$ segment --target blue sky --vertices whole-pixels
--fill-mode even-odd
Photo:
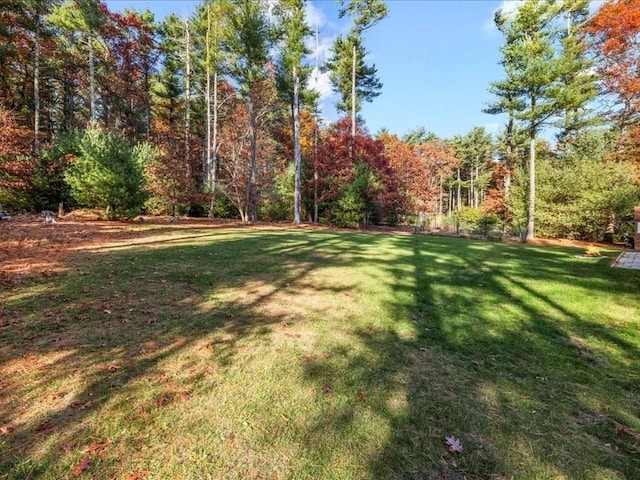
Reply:
[[[503,74],[499,63],[502,38],[492,23],[494,12],[503,5],[512,6],[517,1],[479,0],[388,0],[389,16],[365,33],[365,46],[369,53],[368,62],[376,65],[383,87],[382,94],[371,103],[364,105],[362,115],[372,134],[384,127],[399,135],[420,126],[445,138],[466,133],[476,126],[485,126],[489,132],[496,133],[501,129],[504,119],[482,113],[483,109],[492,98],[488,91],[489,83],[502,78]],[[338,6],[334,0],[311,0],[308,5],[307,18],[311,28],[318,26],[320,62],[324,59],[334,38],[350,28],[349,18],[338,19]],[[110,10],[120,10],[130,6],[140,10],[148,8],[154,12],[158,21],[170,12],[186,17],[198,2],[190,1],[106,0]],[[338,118],[335,108],[335,97],[331,96],[326,77],[319,77],[318,87],[323,93],[321,104],[324,118],[330,122]],[[315,40],[310,38],[311,45],[315,51]]]

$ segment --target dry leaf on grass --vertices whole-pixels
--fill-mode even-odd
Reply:
[[[14,425],[10,424],[5,424],[7,425],[0,426],[0,433],[3,435],[8,435],[14,431],[16,427]]]
[[[82,450],[83,453],[91,453],[96,454],[101,452],[102,451],[112,443],[109,439],[105,442],[101,443],[97,443],[84,447]]]
[[[147,478],[150,472],[146,471],[136,471],[126,476],[124,480],[143,480]]]
[[[463,449],[463,448],[462,444],[460,440],[453,436],[444,437],[449,451],[451,453],[461,453]]]
[[[88,470],[91,464],[91,463],[88,457],[83,457],[78,464],[75,465],[72,470],[72,475],[76,477],[80,476],[87,470]]]

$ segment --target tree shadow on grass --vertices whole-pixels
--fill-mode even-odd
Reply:
[[[563,291],[580,290],[597,299],[609,299],[603,292],[613,292],[628,299],[639,287],[638,276],[627,277],[607,268],[567,267],[567,257],[556,249],[532,249],[436,239],[427,241],[398,239],[414,252],[413,258],[404,260],[415,268],[413,283],[397,289],[398,299],[411,294],[415,302],[389,305],[392,312],[401,317],[403,309],[410,308],[417,335],[408,342],[393,334],[382,340],[361,336],[374,352],[383,344],[399,346],[405,352],[407,408],[393,417],[390,439],[373,464],[371,473],[387,478],[535,478],[636,478],[640,473],[638,455],[638,403],[633,379],[638,379],[637,336],[629,340],[629,317],[611,325],[597,320],[606,317],[595,299],[588,319],[574,312],[579,306],[564,298]],[[448,452],[444,442],[447,436],[461,438],[465,447],[461,455]],[[385,267],[396,278],[408,268],[396,260]],[[637,299],[631,310],[638,311]]]
[[[620,322],[610,328],[598,321],[603,311],[584,316],[585,307],[574,305],[555,290],[593,291],[594,305],[614,293],[629,300],[637,291],[639,280],[602,267],[567,262],[568,250],[499,245],[453,239],[324,232],[253,231],[240,234],[222,231],[204,245],[200,237],[143,246],[118,247],[86,253],[86,273],[42,280],[9,295],[5,313],[21,317],[1,331],[0,425],[7,428],[0,440],[0,478],[64,478],[83,457],[91,457],[93,478],[117,478],[129,473],[118,470],[118,456],[130,453],[142,461],[165,450],[174,478],[203,477],[214,471],[222,478],[505,478],[515,477],[634,478],[640,470],[634,445],[638,424],[637,375],[637,341]],[[184,446],[158,445],[162,435],[172,438],[169,419],[194,421],[194,438],[183,438]],[[208,434],[198,423],[208,424],[217,436],[216,453],[197,439]],[[463,440],[462,454],[448,453],[443,438],[452,435]],[[110,439],[113,443],[103,457],[82,450]],[[224,466],[211,458],[224,451],[227,455]],[[209,425],[208,414],[229,425]],[[222,390],[235,381],[238,390]],[[206,403],[212,396],[224,406]],[[242,436],[252,429],[253,441]]]

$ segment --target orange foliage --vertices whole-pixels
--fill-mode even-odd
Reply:
[[[638,66],[640,62],[640,3],[636,0],[615,0],[606,3],[602,6],[586,28],[587,32],[593,36],[594,44],[599,60],[599,71],[604,77],[604,82],[609,91],[618,97],[620,104],[624,106],[625,114],[636,116],[640,115],[640,76],[638,76]]]
[[[35,166],[33,159],[28,154],[30,150],[31,131],[19,126],[13,113],[4,109],[0,105],[0,173],[0,188],[13,189],[26,189],[29,185],[31,175]]]
[[[434,214],[438,213],[438,203],[441,198],[443,182],[450,177],[460,163],[456,156],[454,149],[444,141],[437,139],[418,145],[411,145],[400,140],[397,136],[384,133],[380,137],[385,149],[385,154],[389,160],[390,167],[397,183],[403,211],[407,213],[427,213]]]

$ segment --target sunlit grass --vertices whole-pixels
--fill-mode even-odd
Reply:
[[[136,472],[151,479],[250,478],[416,478],[451,479],[564,478],[607,479],[640,478],[640,334],[636,324],[640,317],[639,272],[611,269],[608,261],[582,262],[574,257],[580,250],[500,244],[421,236],[396,236],[324,231],[249,229],[163,233],[151,229],[133,241],[83,250],[64,275],[15,286],[4,294],[2,317],[13,320],[0,329],[0,479],[67,478],[87,459],[78,475],[96,479],[123,479]],[[443,439],[452,435],[463,441],[463,453],[449,453]]]

